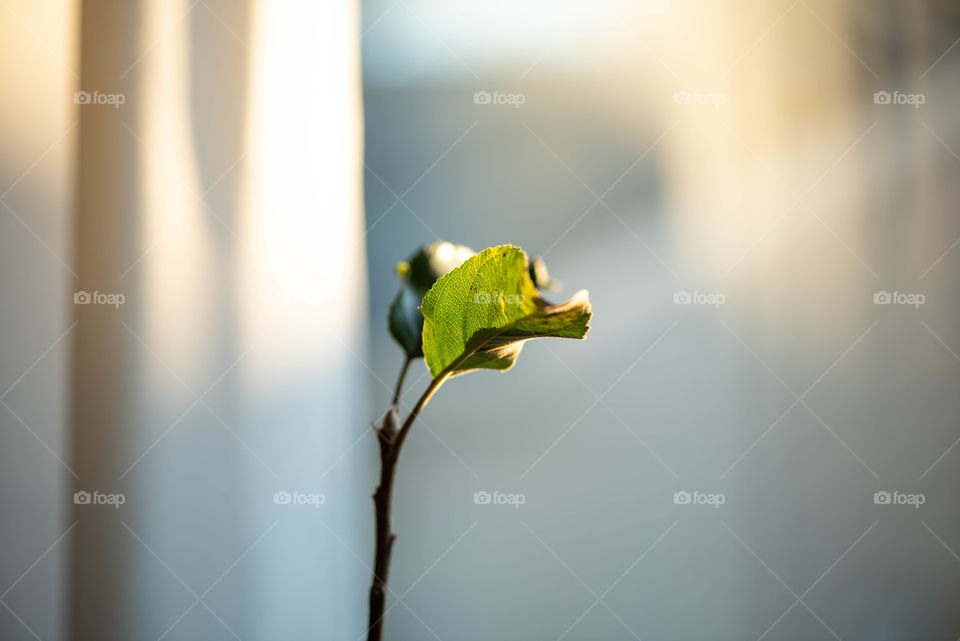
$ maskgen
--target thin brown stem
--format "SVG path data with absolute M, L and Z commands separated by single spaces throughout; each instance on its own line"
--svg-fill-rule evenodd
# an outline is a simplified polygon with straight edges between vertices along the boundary
M 391 409 L 377 433 L 380 446 L 381 470 L 379 486 L 373 496 L 375 506 L 376 528 L 376 539 L 374 571 L 369 600 L 369 608 L 368 641 L 381 641 L 385 611 L 388 576 L 392 547 L 396 537 L 391 527 L 391 511 L 392 491 L 395 474 L 395 467 L 398 453 L 394 445 L 395 427 L 392 420 L 393 410 Z
M 391 404 L 391 407 L 394 408 L 398 405 L 400 397 L 402 393 L 402 387 L 409 367 L 413 359 L 409 356 L 405 358 L 395 388 Z
M 381 466 L 379 485 L 373 496 L 375 507 L 375 552 L 374 571 L 369 600 L 370 606 L 367 641 L 382 641 L 389 569 L 393 544 L 396 538 L 391 526 L 391 508 L 393 487 L 397 464 L 402 446 L 415 420 L 437 390 L 478 347 L 466 352 L 432 380 L 398 431 L 396 424 L 396 410 L 402 390 L 402 385 L 411 359 L 407 359 L 402 367 L 394 394 L 394 401 L 384 418 L 380 428 L 376 431 L 379 445 Z
M 396 448 L 399 455 L 399 450 L 402 446 L 412 426 L 419 414 L 429 401 L 437 390 L 448 377 L 451 374 L 443 374 L 432 380 L 423 394 L 419 399 L 399 431 L 396 438 Z
M 383 623 L 388 585 L 388 575 L 393 544 L 396 538 L 391 525 L 391 506 L 396 467 L 403 441 L 416 416 L 439 385 L 437 381 L 432 381 L 426 392 L 421 397 L 402 428 L 399 432 L 396 425 L 396 410 L 402 390 L 403 384 L 411 359 L 407 358 L 402 366 L 394 394 L 393 402 L 377 432 L 381 465 L 379 484 L 373 496 L 375 507 L 375 552 L 374 569 L 369 601 L 368 641 L 382 641 Z

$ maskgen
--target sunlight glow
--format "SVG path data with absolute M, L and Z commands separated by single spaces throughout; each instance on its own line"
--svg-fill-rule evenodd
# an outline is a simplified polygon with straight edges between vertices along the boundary
M 249 198 L 242 235 L 248 239 L 241 253 L 242 281 L 248 285 L 242 301 L 245 339 L 256 345 L 250 370 L 268 378 L 299 364 L 315 367 L 343 350 L 342 338 L 357 330 L 357 311 L 363 309 L 366 292 L 362 270 L 343 270 L 343 265 L 363 266 L 361 207 L 361 124 L 358 53 L 352 32 L 334 27 L 357 19 L 354 8 L 342 3 L 262 3 L 258 3 L 253 46 L 259 51 L 251 89 L 253 104 L 248 126 L 251 143 Z

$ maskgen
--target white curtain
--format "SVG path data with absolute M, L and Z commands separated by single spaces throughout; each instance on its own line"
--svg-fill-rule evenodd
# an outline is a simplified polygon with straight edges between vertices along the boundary
M 355 638 L 362 635 L 368 547 L 358 542 L 357 516 L 369 510 L 368 473 L 346 454 L 368 428 L 363 370 L 366 298 L 361 213 L 361 127 L 357 4 L 352 2 L 237 0 L 94 0 L 82 4 L 80 89 L 124 96 L 121 106 L 81 104 L 77 240 L 78 290 L 123 294 L 121 307 L 79 305 L 73 368 L 75 491 L 124 494 L 121 509 L 74 506 L 72 626 L 74 639 L 239 639 Z M 277 493 L 321 498 L 321 506 L 275 504 Z

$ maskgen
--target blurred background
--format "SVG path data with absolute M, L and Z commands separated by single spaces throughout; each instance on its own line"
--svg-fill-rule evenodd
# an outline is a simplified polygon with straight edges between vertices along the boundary
M 357 639 L 365 635 L 377 446 L 369 425 L 381 418 L 403 359 L 386 331 L 387 308 L 399 285 L 393 268 L 423 244 L 442 239 L 481 248 L 509 242 L 541 256 L 564 288 L 555 299 L 589 288 L 595 313 L 588 341 L 536 341 L 509 373 L 478 372 L 446 383 L 408 439 L 396 486 L 388 639 L 956 639 L 960 634 L 960 422 L 960 316 L 955 281 L 960 265 L 958 216 L 960 7 L 948 1 L 662 0 L 521 3 L 372 0 L 357 2 L 2 0 L 0 209 L 3 311 L 0 368 L 0 636 L 4 639 Z M 419 362 L 407 377 L 406 407 L 427 387 L 426 369 Z M 477 491 L 522 496 L 521 506 L 476 504 Z

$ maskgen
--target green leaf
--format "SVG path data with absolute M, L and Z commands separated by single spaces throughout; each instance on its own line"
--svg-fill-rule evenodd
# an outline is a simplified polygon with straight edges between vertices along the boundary
M 507 370 L 513 365 L 525 341 L 533 338 L 552 337 L 583 339 L 588 331 L 592 313 L 587 291 L 580 291 L 564 304 L 553 305 L 540 298 L 529 273 L 527 256 L 520 248 L 505 245 L 487 249 L 472 257 L 437 281 L 424 297 L 421 310 L 425 319 L 422 340 L 426 363 L 434 379 L 463 373 L 475 369 Z
M 459 265 L 466 259 L 475 253 L 468 247 L 447 242 L 438 242 L 422 247 L 409 260 L 398 265 L 397 271 L 403 282 L 401 288 L 390 307 L 388 321 L 390 332 L 409 358 L 423 357 L 422 345 L 423 317 L 419 307 L 424 295 L 440 277 Z

